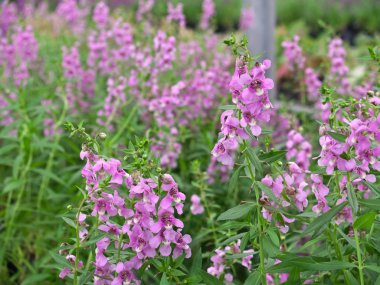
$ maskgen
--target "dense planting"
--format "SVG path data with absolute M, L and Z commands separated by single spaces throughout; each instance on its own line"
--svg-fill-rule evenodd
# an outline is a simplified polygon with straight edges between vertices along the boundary
M 99 1 L 90 5 L 84 1 L 62 0 L 51 10 L 44 2 L 19 6 L 6 2 L 0 5 L 0 183 L 1 187 L 0 222 L 0 284 L 89 284 L 106 285 L 147 284 L 377 284 L 380 279 L 379 215 L 380 207 L 380 92 L 379 87 L 380 51 L 370 43 L 376 42 L 376 35 L 354 49 L 348 48 L 344 41 L 326 26 L 322 37 L 311 44 L 308 37 L 279 32 L 281 54 L 276 78 L 267 77 L 273 63 L 264 56 L 250 54 L 245 35 L 222 35 L 213 33 L 216 5 L 212 0 L 202 1 L 202 15 L 195 30 L 187 29 L 183 3 L 174 1 L 165 6 L 165 17 L 158 17 L 152 12 L 161 4 L 151 0 L 139 1 L 137 8 L 113 9 L 105 2 Z M 240 27 L 245 30 L 255 18 L 249 9 L 240 11 Z

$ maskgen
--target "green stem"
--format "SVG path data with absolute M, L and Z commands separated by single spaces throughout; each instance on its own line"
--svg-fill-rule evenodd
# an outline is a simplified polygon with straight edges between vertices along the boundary
M 50 172 L 50 171 L 53 166 L 54 159 L 55 155 L 61 135 L 57 134 L 56 134 L 54 138 L 53 146 L 54 146 L 50 152 L 46 168 L 46 172 Z M 47 187 L 48 187 L 50 179 L 50 176 L 46 175 L 45 174 L 41 183 L 38 196 L 37 208 L 40 209 L 41 207 L 43 197 Z M 61 114 L 58 121 L 55 125 L 54 128 L 54 132 L 57 132 L 60 126 L 63 125 L 65 118 L 68 106 L 67 100 L 64 96 L 62 100 L 63 102 L 63 108 Z
M 79 255 L 80 246 L 79 227 L 79 216 L 82 209 L 84 203 L 87 198 L 88 197 L 84 197 L 81 202 L 77 212 L 76 221 L 76 253 L 74 271 L 74 285 L 77 285 L 78 283 L 78 273 Z
M 337 225 L 334 223 L 333 239 L 334 244 L 336 252 L 338 259 L 338 260 L 343 261 L 343 257 L 341 252 L 339 242 L 338 244 L 336 229 Z M 346 270 L 343 270 L 345 282 L 347 284 L 351 284 L 348 274 Z
M 265 264 L 265 260 L 263 248 L 263 226 L 261 223 L 261 216 L 260 218 L 261 213 L 261 209 L 259 201 L 260 197 L 259 194 L 258 189 L 255 185 L 255 192 L 257 203 L 257 214 L 258 220 L 259 240 L 259 249 L 260 265 L 260 269 L 262 276 L 262 284 L 265 285 L 266 285 L 266 279 Z
M 360 246 L 360 242 L 357 230 L 355 227 L 353 227 L 354 231 L 354 236 L 355 240 L 357 257 L 359 274 L 360 281 L 360 285 L 364 285 L 364 274 L 363 270 L 364 268 L 363 263 Z M 351 182 L 349 173 L 347 173 L 347 192 L 348 190 L 348 184 L 349 186 Z M 356 213 L 352 210 L 354 223 L 356 221 L 357 217 Z
M 118 248 L 117 259 L 116 264 L 120 261 L 121 251 L 121 246 L 123 237 L 123 233 L 121 233 L 118 241 Z
M 208 216 L 208 221 L 211 221 L 211 228 L 213 235 L 214 242 L 215 246 L 217 244 L 217 240 L 216 231 L 214 224 L 208 204 L 205 193 L 204 185 L 200 185 L 202 186 L 198 189 L 200 189 L 201 199 L 202 204 L 204 205 Z
M 364 285 L 365 284 L 364 281 L 363 264 L 362 259 L 360 247 L 360 243 L 357 230 L 354 227 L 354 235 L 355 239 L 356 247 L 358 262 L 358 266 L 360 281 L 360 285 Z
M 263 240 L 264 226 L 261 222 L 261 208 L 262 208 L 260 204 L 260 195 L 258 187 L 256 187 L 255 182 L 255 176 L 252 170 L 252 165 L 251 167 L 250 161 L 246 154 L 246 152 L 244 152 L 247 163 L 248 162 L 250 177 L 251 178 L 255 193 L 257 205 L 256 209 L 257 209 L 258 230 L 259 234 L 258 236 L 259 238 L 259 248 L 260 266 L 260 270 L 262 277 L 262 285 L 266 285 L 266 281 L 265 262 L 265 258 L 263 248 Z M 244 146 L 247 147 L 245 140 L 244 142 Z
M 29 152 L 27 162 L 19 178 L 22 183 L 14 206 L 12 209 L 11 204 L 12 200 L 8 199 L 7 209 L 10 209 L 6 213 L 6 218 L 5 216 L 6 223 L 6 227 L 5 240 L 0 251 L 0 264 L 2 264 L 5 253 L 8 247 L 8 243 L 11 238 L 13 230 L 13 226 L 21 203 L 21 201 L 27 185 L 27 175 L 31 167 L 33 159 L 33 152 L 32 148 Z
M 332 239 L 335 247 L 336 255 L 337 253 L 338 260 L 343 261 L 343 256 L 341 252 L 340 246 L 338 242 L 337 235 L 337 226 L 334 222 L 334 229 Z M 339 194 L 340 191 L 339 184 L 339 176 L 338 172 L 336 172 L 334 173 L 335 183 L 336 184 L 335 186 Z M 346 284 L 351 284 L 348 274 L 346 270 L 343 270 L 344 276 L 344 277 Z

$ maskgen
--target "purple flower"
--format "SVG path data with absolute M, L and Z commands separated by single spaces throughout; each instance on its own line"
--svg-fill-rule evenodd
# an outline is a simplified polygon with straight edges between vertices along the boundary
M 209 27 L 210 23 L 210 19 L 212 18 L 215 13 L 215 5 L 213 0 L 203 0 L 202 10 L 202 14 L 200 26 L 201 29 L 206 29 Z
M 139 259 L 143 259 L 146 257 L 153 257 L 157 254 L 156 253 L 155 249 L 151 247 L 149 243 L 150 239 L 152 239 L 153 235 L 149 230 L 143 231 L 140 225 L 136 224 L 133 228 L 131 234 L 128 236 L 130 236 L 130 240 L 129 247 L 136 252 Z
M 133 267 L 133 263 L 132 265 L 131 262 L 124 262 L 126 263 L 119 262 L 116 266 L 117 277 L 113 279 L 111 285 L 115 285 L 132 284 L 140 284 L 136 277 L 132 271 Z
M 238 147 L 238 141 L 234 138 L 223 138 L 219 140 L 219 141 L 215 146 L 211 153 L 218 161 L 225 165 L 234 165 L 234 154 Z
M 184 226 L 182 221 L 174 217 L 174 209 L 171 207 L 164 209 L 163 208 L 159 209 L 158 213 L 158 217 L 159 217 L 158 221 L 152 225 L 151 229 L 153 233 L 157 233 L 159 232 L 163 229 L 172 229 L 174 225 L 175 226 L 179 228 L 183 228 L 183 226 Z
M 186 259 L 191 257 L 191 250 L 189 246 L 192 240 L 189 234 L 182 235 L 180 232 L 177 232 L 176 235 L 174 243 L 175 243 L 175 247 L 173 251 L 173 258 L 175 259 L 180 256 L 181 256 L 184 251 Z
M 199 196 L 194 194 L 191 196 L 191 200 L 192 204 L 190 208 L 191 211 L 193 215 L 199 215 L 203 213 L 204 212 L 204 208 L 201 204 L 201 201 Z

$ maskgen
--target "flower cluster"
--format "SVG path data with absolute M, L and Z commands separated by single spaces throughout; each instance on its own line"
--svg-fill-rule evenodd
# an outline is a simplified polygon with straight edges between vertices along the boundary
M 304 56 L 303 57 L 302 49 L 299 45 L 300 37 L 296 34 L 293 39 L 294 40 L 286 41 L 282 42 L 282 46 L 284 50 L 284 55 L 288 62 L 288 63 L 292 70 L 296 69 L 301 70 L 304 68 L 305 62 L 306 60 Z
M 105 103 L 102 109 L 98 111 L 98 121 L 97 119 L 98 124 L 104 126 L 110 131 L 114 131 L 114 127 L 111 123 L 113 118 L 120 113 L 120 107 L 119 109 L 120 104 L 125 103 L 126 99 L 125 90 L 127 85 L 127 81 L 125 77 L 121 77 L 114 80 L 113 78 L 109 78 L 107 82 L 107 96 L 105 99 Z
M 317 74 L 311 67 L 305 69 L 305 76 L 304 81 L 307 89 L 307 93 L 310 100 L 312 101 L 316 101 L 319 99 L 320 95 L 319 91 L 322 85 L 322 83 L 319 79 Z
M 191 202 L 192 204 L 190 208 L 192 214 L 195 215 L 199 215 L 203 213 L 204 212 L 204 208 L 201 204 L 201 200 L 199 196 L 195 194 L 194 193 L 191 197 Z
M 39 47 L 38 43 L 34 35 L 33 29 L 30 25 L 24 28 L 16 27 L 12 32 L 11 41 L 5 37 L 0 40 L 0 65 L 3 65 L 5 78 L 13 78 L 14 85 L 17 86 L 25 85 L 29 77 L 29 70 L 32 64 L 37 60 Z
M 78 48 L 79 47 L 75 45 L 69 49 L 65 47 L 62 48 L 63 55 L 62 60 L 62 66 L 64 74 L 66 80 L 65 89 L 69 106 L 71 111 L 75 112 L 78 108 L 85 112 L 89 107 L 89 99 L 94 97 L 95 83 L 96 75 L 94 71 L 90 69 L 84 69 L 81 64 Z
M 210 23 L 210 19 L 212 18 L 215 13 L 215 4 L 213 0 L 203 0 L 202 11 L 202 16 L 200 24 L 200 28 L 202 29 L 206 29 L 209 28 Z
M 183 13 L 183 4 L 181 3 L 177 3 L 179 4 L 175 5 L 172 3 L 168 3 L 168 13 L 167 18 L 168 22 L 178 22 L 178 23 L 181 28 L 185 28 L 186 24 L 186 19 Z
M 345 60 L 346 52 L 343 46 L 343 41 L 339 38 L 334 38 L 330 41 L 329 46 L 328 55 L 330 59 L 331 63 L 331 79 L 339 86 L 338 91 L 339 93 L 344 94 L 349 93 L 351 88 L 347 76 L 349 69 L 345 64 Z
M 234 75 L 230 83 L 230 90 L 232 94 L 232 100 L 241 114 L 241 119 L 239 120 L 234 110 L 226 110 L 221 116 L 221 133 L 222 137 L 215 146 L 212 152 L 213 156 L 224 165 L 234 165 L 234 154 L 239 145 L 238 138 L 246 141 L 249 137 L 249 132 L 256 137 L 260 136 L 262 130 L 258 123 L 263 122 L 268 122 L 270 118 L 270 109 L 272 106 L 269 97 L 269 92 L 274 86 L 273 80 L 265 77 L 265 72 L 271 65 L 270 60 L 264 60 L 263 63 L 256 62 L 251 71 L 248 71 L 247 65 L 239 58 L 236 63 L 236 67 Z
M 84 5 L 78 5 L 77 1 L 75 0 L 63 0 L 59 2 L 59 3 L 56 10 L 57 15 L 65 20 L 66 23 L 68 28 L 73 32 L 77 34 L 83 33 L 85 26 L 85 18 L 88 13 L 88 11 L 85 7 L 85 2 Z
M 262 212 L 263 216 L 267 221 L 271 222 L 274 213 L 272 209 L 281 208 L 289 208 L 293 202 L 299 211 L 303 212 L 308 205 L 308 197 L 309 190 L 305 189 L 309 185 L 305 181 L 305 171 L 293 162 L 289 163 L 288 171 L 274 178 L 269 175 L 265 176 L 262 180 L 262 183 L 266 186 L 270 188 L 276 199 L 272 200 L 263 192 L 259 202 L 263 205 Z M 288 224 L 293 223 L 296 219 L 291 219 L 280 213 L 281 218 L 275 218 L 276 225 L 282 233 L 287 233 L 289 229 Z
M 239 239 L 237 242 L 225 247 L 224 249 L 219 249 L 215 250 L 215 254 L 211 258 L 212 265 L 207 270 L 208 273 L 218 278 L 223 275 L 224 284 L 233 284 L 233 274 L 225 272 L 232 265 L 227 263 L 226 257 L 230 254 L 237 254 L 241 253 L 248 254 L 243 257 L 242 256 L 241 265 L 247 268 L 250 272 L 252 269 L 252 259 L 255 252 L 253 249 L 246 250 L 242 251 L 240 249 L 240 245 L 241 241 Z
M 141 0 L 143 1 L 139 1 L 139 4 L 138 9 L 136 13 L 136 18 L 139 22 L 140 21 L 142 20 L 144 15 L 150 13 L 154 5 L 155 0 Z
M 2 36 L 6 36 L 10 28 L 17 20 L 17 8 L 15 3 L 10 3 L 7 1 L 3 1 L 0 6 L 0 37 Z
M 241 10 L 240 20 L 239 23 L 239 28 L 242 30 L 247 30 L 252 25 L 254 18 L 254 13 L 252 8 L 250 7 L 246 7 Z
M 181 233 L 184 225 L 180 219 L 176 218 L 175 213 L 182 214 L 185 195 L 179 191 L 178 186 L 170 174 L 165 174 L 158 178 L 145 178 L 138 172 L 129 175 L 122 167 L 120 161 L 112 158 L 107 160 L 96 155 L 86 147 L 81 152 L 81 158 L 88 160 L 82 171 L 82 175 L 86 180 L 86 189 L 88 193 L 87 208 L 91 209 L 91 213 L 87 214 L 80 212 L 77 217 L 80 228 L 79 236 L 82 242 L 87 238 L 89 225 L 85 223 L 90 215 L 98 219 L 97 230 L 107 234 L 96 243 L 95 258 L 94 284 L 141 284 L 134 271 L 139 269 L 147 261 L 158 256 L 171 256 L 175 259 L 184 254 L 187 259 L 191 256 L 191 250 L 189 246 L 191 239 L 189 235 Z M 64 268 L 60 275 L 61 279 L 73 272 L 70 268 Z M 129 190 L 128 196 L 124 195 L 120 189 L 124 184 Z M 128 252 L 128 258 L 121 258 L 120 252 Z M 70 256 L 70 260 L 75 260 L 76 256 Z
M 290 130 L 288 134 L 288 140 L 286 144 L 287 151 L 287 155 L 286 156 L 287 160 L 295 159 L 295 161 L 299 167 L 305 171 L 309 169 L 310 164 L 310 160 L 312 152 L 312 147 L 310 143 L 298 132 L 294 130 Z

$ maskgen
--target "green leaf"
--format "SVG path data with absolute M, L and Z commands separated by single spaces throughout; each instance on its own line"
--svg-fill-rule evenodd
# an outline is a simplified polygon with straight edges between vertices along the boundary
M 376 54 L 375 49 L 372 47 L 368 47 L 368 50 L 372 59 L 375 61 L 378 61 L 379 59 Z
M 234 254 L 228 255 L 224 258 L 227 260 L 236 259 L 240 259 L 247 256 L 252 256 L 258 254 L 257 250 L 256 252 L 247 252 Z
M 252 272 L 248 277 L 244 283 L 244 285 L 260 285 L 261 283 L 261 274 L 259 270 L 255 270 L 257 271 Z
M 278 264 L 272 266 L 267 269 L 268 272 L 273 273 L 290 272 L 296 267 L 301 271 L 299 272 L 310 271 L 314 272 L 319 271 L 327 271 L 347 269 L 355 267 L 355 264 L 349 262 L 341 261 L 328 261 L 319 257 L 311 256 L 304 257 L 298 256 L 292 256 L 294 257 L 282 259 L 282 262 Z
M 219 109 L 224 110 L 236 110 L 237 108 L 237 106 L 235 105 L 222 105 L 224 106 L 220 106 Z
M 366 181 L 362 181 L 362 183 L 363 183 L 369 187 L 373 193 L 378 195 L 376 196 L 380 196 L 380 188 L 379 190 L 378 185 L 373 184 Z
M 183 272 L 177 269 L 174 269 L 170 271 L 170 275 L 173 276 L 179 277 L 180 276 L 185 276 L 187 275 Z
M 285 284 L 288 285 L 296 285 L 301 284 L 300 273 L 300 272 L 299 268 L 295 267 L 291 270 L 291 271 Z
M 359 202 L 359 204 L 363 206 L 371 209 L 374 210 L 380 211 L 380 199 L 360 199 Z
M 41 284 L 41 282 L 49 279 L 49 275 L 47 274 L 29 274 L 31 275 L 27 276 L 21 284 L 22 285 L 28 285 Z
M 311 233 L 322 228 L 322 227 L 326 227 L 330 222 L 336 215 L 339 212 L 347 205 L 347 202 L 344 202 L 340 204 L 331 209 L 317 218 L 312 222 L 309 225 L 302 233 L 303 236 Z
M 220 246 L 223 246 L 228 244 L 232 242 L 241 238 L 247 234 L 245 233 L 241 233 L 239 234 L 238 234 L 227 239 L 220 244 Z
M 201 269 L 198 273 L 202 278 L 203 281 L 208 285 L 223 285 L 223 282 L 222 282 L 215 277 L 206 272 L 202 270 Z
M 375 219 L 377 214 L 374 212 L 369 212 L 365 214 L 357 219 L 354 223 L 354 228 L 358 229 L 362 229 L 366 230 L 370 229 Z
M 193 259 L 192 264 L 190 271 L 191 274 L 195 274 L 197 271 L 201 270 L 202 266 L 202 255 L 201 248 L 200 248 L 195 255 Z
M 2 192 L 5 193 L 11 192 L 15 190 L 16 189 L 21 187 L 23 183 L 23 181 L 17 180 L 18 181 L 14 181 L 6 182 Z
M 334 139 L 338 141 L 339 142 L 346 142 L 346 137 L 344 135 L 337 133 L 329 131 L 327 133 Z
M 286 156 L 287 151 L 285 150 L 271 150 L 271 151 L 259 155 L 259 159 L 264 162 L 271 163 L 280 160 L 284 160 Z
M 247 204 L 242 204 L 232 208 L 226 211 L 220 215 L 217 219 L 218 221 L 227 220 L 233 220 L 238 219 L 245 216 L 254 208 L 255 204 L 253 203 L 245 203 Z
M 270 189 L 265 185 L 261 182 L 257 181 L 256 180 L 255 185 L 256 185 L 271 199 L 269 200 L 275 201 L 277 200 L 276 196 L 274 194 L 271 189 Z
M 339 270 L 353 268 L 355 267 L 355 264 L 348 262 L 343 261 L 339 261 L 335 260 L 337 261 L 321 262 L 323 263 L 302 264 L 302 260 L 300 263 L 297 263 L 300 267 L 308 270 L 309 271 L 326 271 Z
M 252 164 L 254 166 L 257 178 L 260 178 L 262 175 L 263 171 L 262 167 L 262 163 L 257 156 L 254 150 L 248 147 L 245 152 L 247 155 L 248 159 Z
M 164 272 L 164 266 L 162 262 L 160 260 L 156 259 L 152 259 L 151 262 L 151 264 L 154 264 L 152 265 L 158 269 L 158 270 L 162 272 L 163 270 Z
M 352 285 L 359 285 L 359 283 L 350 271 L 346 270 L 348 271 L 345 271 L 345 273 L 348 277 L 349 281 Z
M 228 189 L 228 193 L 232 193 L 237 189 L 239 178 L 240 172 L 243 166 L 239 166 L 241 167 L 237 168 L 231 177 L 229 183 Z
M 250 239 L 250 232 L 247 232 L 243 237 L 241 241 L 240 248 L 241 252 L 242 250 L 243 252 L 246 247 Z
M 68 260 L 64 257 L 60 255 L 53 252 L 50 252 L 50 256 L 53 258 L 56 263 L 63 267 L 66 267 L 71 268 L 71 265 Z
M 160 285 L 169 285 L 169 283 L 167 279 L 166 273 L 163 273 L 160 283 Z
M 273 228 L 269 228 L 267 231 L 267 233 L 271 240 L 275 246 L 280 247 L 280 241 L 277 234 Z
M 263 245 L 264 249 L 263 249 L 266 254 L 270 257 L 275 257 L 279 251 L 279 247 L 275 244 L 274 243 L 271 239 L 269 235 L 265 235 L 263 239 Z
M 380 267 L 376 265 L 367 265 L 364 267 L 372 271 L 376 272 L 380 274 Z
M 66 217 L 62 217 L 63 220 L 69 225 L 74 228 L 76 228 L 76 223 L 71 219 Z
M 358 203 L 356 195 L 351 184 L 349 184 L 347 188 L 348 188 L 348 200 L 351 207 L 354 213 L 357 213 L 358 211 Z
M 182 265 L 183 262 L 185 257 L 185 254 L 180 255 L 182 256 L 177 257 L 174 261 L 173 267 L 176 268 L 177 268 Z
M 352 247 L 356 249 L 357 248 L 356 245 L 355 241 L 349 237 L 338 227 L 337 226 L 337 230 L 340 234 Z

